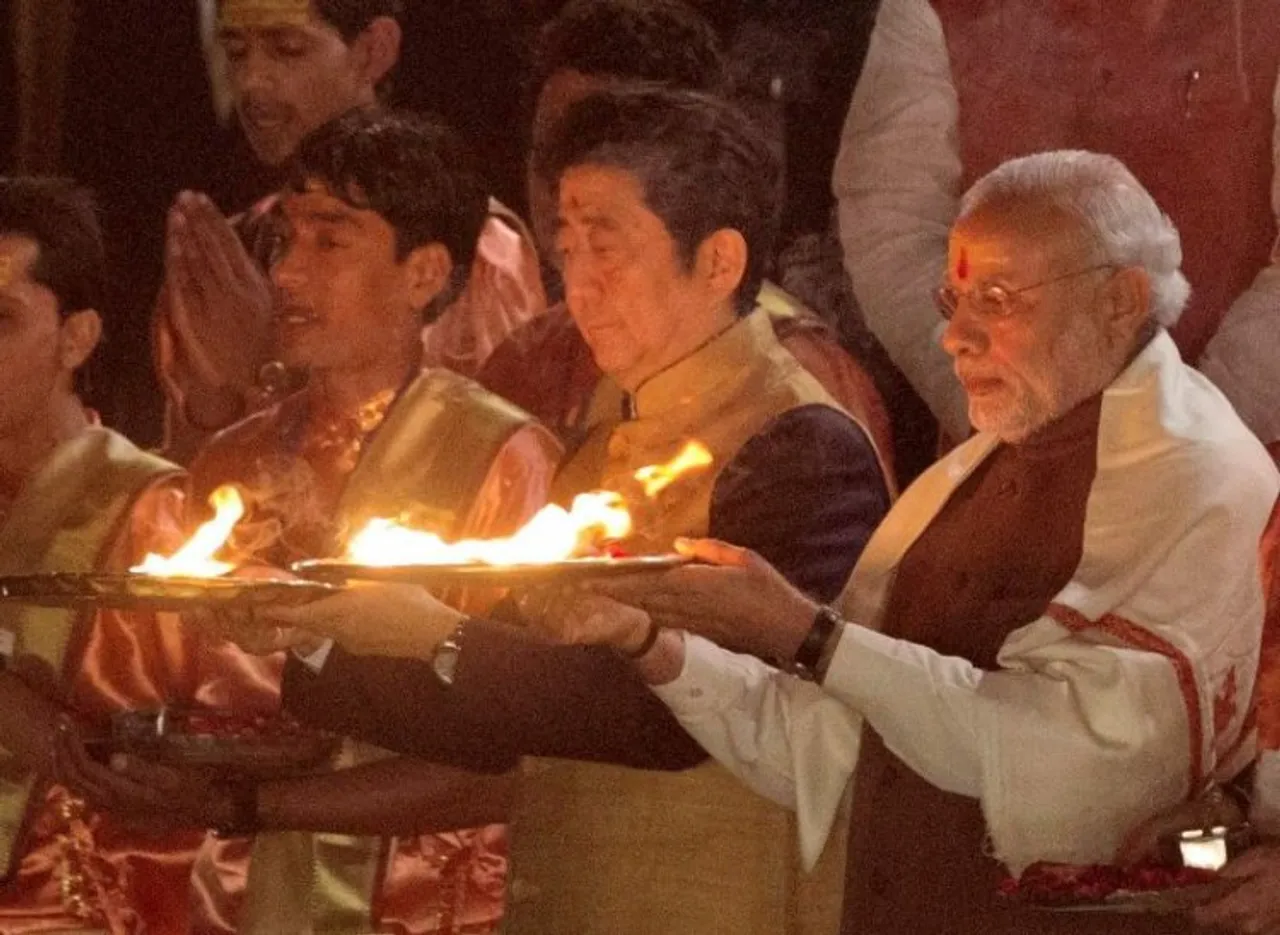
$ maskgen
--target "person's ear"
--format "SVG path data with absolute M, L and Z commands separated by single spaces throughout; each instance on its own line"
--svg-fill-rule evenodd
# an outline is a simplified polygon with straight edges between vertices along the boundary
M 65 371 L 73 372 L 85 364 L 92 355 L 102 338 L 103 330 L 101 317 L 96 310 L 87 309 L 72 313 L 64 318 L 60 324 L 57 350 L 60 364 Z
M 414 308 L 424 309 L 448 287 L 453 271 L 453 263 L 448 249 L 440 242 L 432 242 L 417 248 L 408 255 L 404 262 L 410 299 Z
M 1150 280 L 1147 272 L 1139 267 L 1126 267 L 1116 272 L 1109 278 L 1104 289 L 1102 307 L 1102 323 L 1104 331 L 1113 344 L 1128 347 L 1134 342 L 1150 320 Z
M 748 247 L 744 237 L 739 231 L 729 228 L 723 228 L 712 233 L 698 246 L 695 268 L 716 297 L 730 300 L 737 292 L 746 274 L 748 259 Z
M 357 38 L 355 43 L 361 54 L 360 68 L 362 76 L 375 88 L 394 70 L 400 58 L 403 35 L 401 26 L 393 17 L 381 16 L 374 19 Z

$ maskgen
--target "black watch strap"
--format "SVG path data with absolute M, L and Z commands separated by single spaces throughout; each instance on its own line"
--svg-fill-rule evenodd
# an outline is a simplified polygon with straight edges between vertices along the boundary
M 841 618 L 830 606 L 820 606 L 816 612 L 813 624 L 792 660 L 792 670 L 795 675 L 811 680 L 816 679 L 819 663 L 830 640 L 842 622 Z

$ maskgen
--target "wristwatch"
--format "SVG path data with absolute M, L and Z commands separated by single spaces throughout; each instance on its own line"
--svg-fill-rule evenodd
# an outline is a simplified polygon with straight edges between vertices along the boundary
M 431 666 L 434 673 L 441 683 L 447 686 L 454 685 L 458 663 L 462 647 L 462 636 L 465 623 L 465 619 L 458 624 L 447 638 L 436 646 L 431 658 Z
M 792 674 L 809 681 L 818 681 L 823 673 L 818 670 L 832 638 L 838 631 L 843 622 L 840 616 L 830 606 L 820 606 L 816 612 L 813 624 L 792 660 L 789 668 Z

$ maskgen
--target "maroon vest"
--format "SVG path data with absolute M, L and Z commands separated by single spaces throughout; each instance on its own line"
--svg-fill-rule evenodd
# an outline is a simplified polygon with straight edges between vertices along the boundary
M 885 612 L 883 631 L 990 670 L 997 668 L 997 653 L 1011 632 L 1035 620 L 1073 575 L 1081 559 L 1086 502 L 1095 474 L 1100 397 L 1094 397 L 1024 444 L 999 448 L 962 484 L 901 561 Z M 978 800 L 938 790 L 906 766 L 869 729 L 864 731 L 854 790 L 843 928 L 844 935 L 1164 935 L 1184 928 L 1159 917 L 1053 914 L 1017 907 L 997 894 L 1005 870 L 988 853 L 985 824 Z
M 1005 160 L 1037 151 L 1080 148 L 1116 155 L 1133 171 L 1181 231 L 1185 272 L 1194 288 L 1191 302 L 1173 334 L 1186 359 L 1196 361 L 1230 305 L 1266 263 L 1276 232 L 1270 205 L 1272 166 L 1272 100 L 1280 52 L 1280 0 L 1134 0 L 1118 3 L 1095 0 L 932 0 L 944 27 L 960 108 L 959 137 L 966 186 Z

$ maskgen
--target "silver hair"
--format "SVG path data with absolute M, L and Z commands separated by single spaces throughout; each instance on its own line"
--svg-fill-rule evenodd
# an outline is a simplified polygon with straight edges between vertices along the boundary
M 1116 157 L 1078 150 L 1064 150 L 1039 153 L 1007 161 L 977 181 L 961 199 L 960 218 L 991 202 L 1031 200 L 1049 204 L 1078 219 L 1089 239 L 1101 249 L 1106 263 L 1122 268 L 1135 267 L 1143 269 L 1149 278 L 1151 315 L 1160 324 L 1169 328 L 1181 317 L 1192 288 L 1181 271 L 1182 251 L 1178 229 L 1134 176 Z

